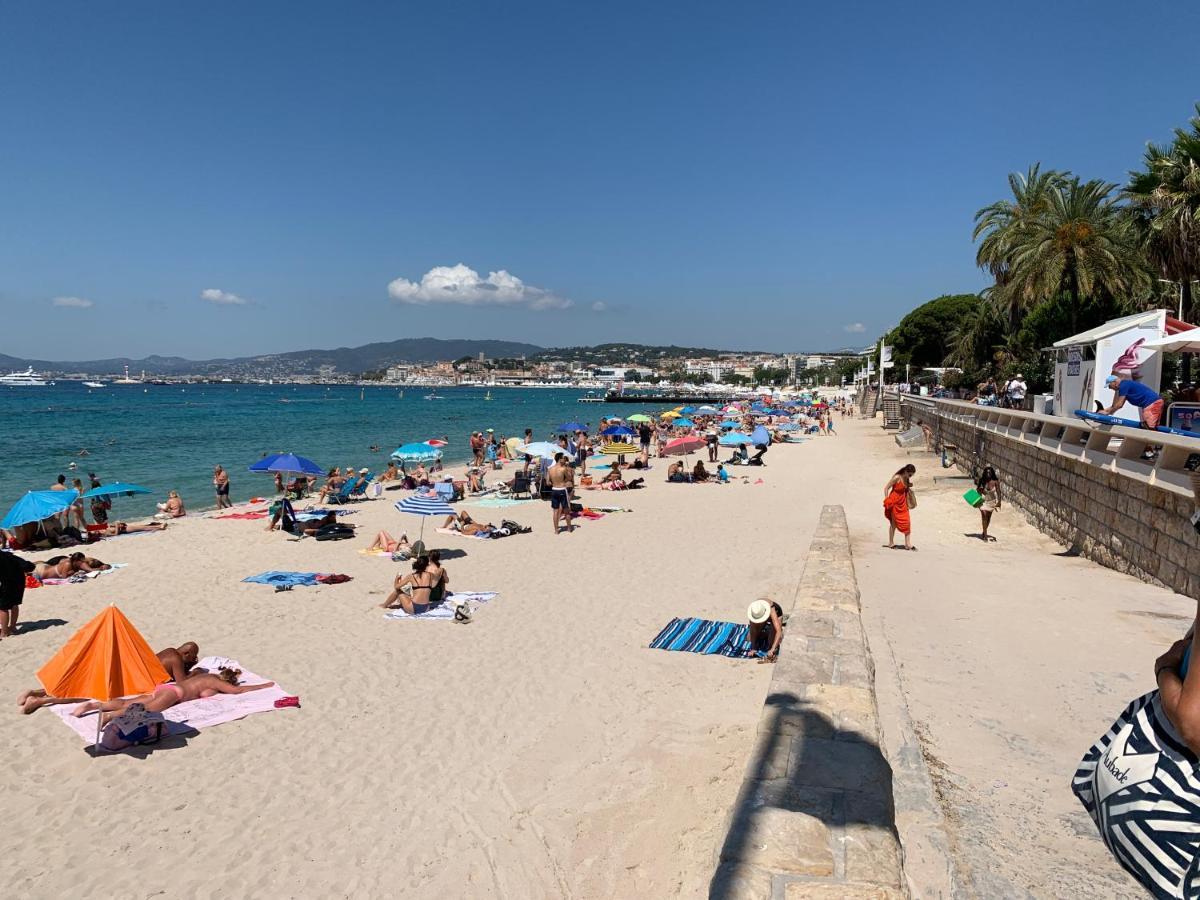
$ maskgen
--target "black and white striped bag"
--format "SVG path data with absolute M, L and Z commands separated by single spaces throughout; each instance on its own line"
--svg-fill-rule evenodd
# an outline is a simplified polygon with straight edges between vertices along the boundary
M 1200 781 L 1197 757 L 1185 746 L 1161 707 L 1157 689 L 1132 702 L 1102 738 L 1083 756 L 1071 786 L 1096 824 L 1103 840 L 1120 864 L 1157 898 L 1200 898 Z

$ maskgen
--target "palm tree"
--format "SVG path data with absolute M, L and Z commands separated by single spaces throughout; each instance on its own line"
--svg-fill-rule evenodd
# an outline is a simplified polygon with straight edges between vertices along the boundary
M 1194 322 L 1200 315 L 1200 305 L 1195 304 L 1191 281 L 1200 276 L 1200 102 L 1186 129 L 1176 128 L 1172 144 L 1161 146 L 1150 144 L 1144 154 L 1144 170 L 1132 172 L 1124 193 L 1133 210 L 1147 255 L 1162 277 L 1182 284 L 1185 315 Z
M 1007 178 L 1013 199 L 999 201 L 976 211 L 973 239 L 979 242 L 976 260 L 978 266 L 989 272 L 995 280 L 995 289 L 989 289 L 985 294 L 995 293 L 997 302 L 1005 303 L 1004 289 L 1009 281 L 1015 249 L 1024 242 L 1023 236 L 1030 225 L 1047 211 L 1049 192 L 1065 182 L 1067 175 L 1054 170 L 1041 171 L 1039 162 L 1029 168 L 1026 174 L 1011 173 Z M 1010 320 L 1014 325 L 1021 312 L 1020 304 L 1012 304 L 1008 309 Z
M 1153 280 L 1146 267 L 1134 221 L 1113 195 L 1117 185 L 1095 180 L 1084 182 L 1074 175 L 1046 189 L 1044 209 L 1024 220 L 1010 247 L 1010 265 L 1002 292 L 1010 307 L 1026 307 L 1049 299 L 1063 292 L 1070 298 L 1071 327 L 1075 329 L 1079 308 L 1085 301 L 1105 296 L 1127 298 L 1150 289 Z

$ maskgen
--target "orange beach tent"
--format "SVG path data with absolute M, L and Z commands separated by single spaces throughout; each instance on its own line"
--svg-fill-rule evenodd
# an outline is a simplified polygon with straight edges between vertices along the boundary
M 103 701 L 151 691 L 158 685 L 170 681 L 170 676 L 141 634 L 115 605 L 110 605 L 79 630 L 36 675 L 49 695 L 56 697 L 83 697 Z

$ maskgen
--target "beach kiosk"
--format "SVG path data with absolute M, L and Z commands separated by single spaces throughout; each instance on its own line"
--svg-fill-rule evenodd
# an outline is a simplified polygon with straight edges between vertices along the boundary
M 1095 328 L 1055 342 L 1054 410 L 1056 414 L 1070 416 L 1074 410 L 1097 411 L 1097 403 L 1106 408 L 1113 402 L 1113 392 L 1105 384 L 1106 376 L 1117 370 L 1126 372 L 1155 391 L 1160 387 L 1162 356 L 1146 343 L 1191 328 L 1188 324 L 1172 317 L 1165 309 L 1156 309 L 1111 320 Z M 1139 424 L 1137 408 L 1127 404 L 1115 413 L 1135 427 Z

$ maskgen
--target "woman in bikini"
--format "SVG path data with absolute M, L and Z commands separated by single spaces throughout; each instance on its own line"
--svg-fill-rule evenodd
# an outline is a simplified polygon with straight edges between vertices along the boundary
M 435 606 L 444 601 L 447 592 L 448 582 L 448 574 L 446 570 L 441 564 L 440 551 L 434 550 L 428 554 L 428 565 L 426 570 L 434 579 L 430 594 L 430 606 Z
M 449 516 L 443 527 L 470 536 L 476 535 L 482 532 L 490 532 L 496 527 L 491 524 L 481 524 L 474 521 L 464 509 L 455 516 Z
M 399 551 L 406 551 L 412 549 L 406 534 L 402 534 L 398 540 L 394 540 L 386 530 L 381 530 L 376 536 L 374 542 L 366 549 L 369 551 L 382 550 L 389 553 L 395 553 Z
M 428 570 L 429 558 L 424 555 L 412 561 L 412 573 L 395 578 L 393 589 L 381 607 L 389 609 L 400 607 L 409 615 L 416 615 L 427 612 L 430 606 L 431 599 L 430 595 L 436 579 Z M 404 587 L 409 587 L 412 594 L 405 592 Z
M 208 698 L 217 694 L 240 694 L 274 686 L 274 682 L 249 685 L 238 684 L 241 671 L 237 669 L 221 668 L 217 674 L 206 673 L 193 675 L 178 683 L 167 683 L 159 685 L 150 693 L 108 701 L 87 701 L 72 711 L 72 716 L 81 717 L 98 710 L 103 714 L 102 725 L 121 714 L 132 703 L 142 703 L 148 712 L 162 712 L 180 703 Z
M 135 524 L 131 525 L 124 522 L 118 522 L 109 524 L 103 534 L 106 536 L 115 536 L 127 533 L 133 533 L 165 530 L 169 524 L 165 522 L 153 522 L 142 524 Z

